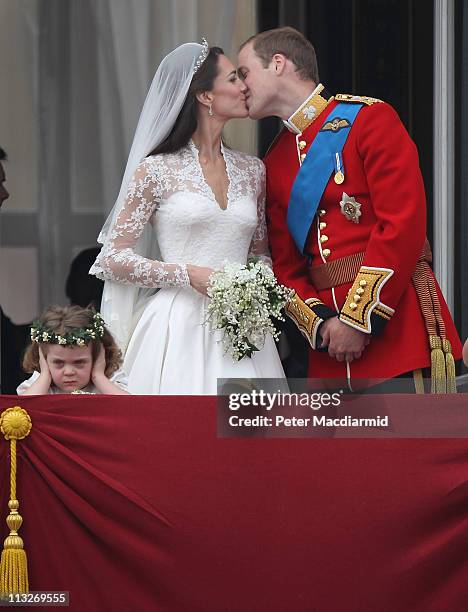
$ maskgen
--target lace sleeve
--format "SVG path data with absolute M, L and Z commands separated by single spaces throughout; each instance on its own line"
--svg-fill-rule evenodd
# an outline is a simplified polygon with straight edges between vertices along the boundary
M 262 261 L 272 268 L 272 262 L 269 250 L 267 230 L 265 215 L 265 204 L 266 182 L 265 167 L 262 161 L 258 159 L 258 172 L 257 195 L 257 225 L 252 238 L 249 251 L 249 258 L 254 257 Z
M 148 259 L 136 253 L 134 248 L 146 225 L 157 208 L 162 194 L 161 182 L 158 178 L 157 167 L 153 158 L 147 158 L 139 164 L 129 184 L 125 202 L 114 225 L 111 230 L 110 238 L 103 248 L 96 261 L 89 271 L 103 280 L 110 280 L 125 284 L 130 284 L 142 287 L 161 288 L 182 285 L 189 285 L 190 282 L 185 264 L 174 264 Z

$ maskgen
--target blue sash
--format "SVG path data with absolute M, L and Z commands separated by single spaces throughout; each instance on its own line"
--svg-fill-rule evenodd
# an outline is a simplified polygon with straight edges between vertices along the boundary
M 306 240 L 322 196 L 333 171 L 340 169 L 344 173 L 343 167 L 337 169 L 337 160 L 342 165 L 342 151 L 356 116 L 363 105 L 339 103 L 326 119 L 321 129 L 315 138 L 297 175 L 292 188 L 288 207 L 287 222 L 289 230 L 300 252 L 304 254 Z M 343 120 L 343 124 L 349 124 L 345 127 L 339 127 L 335 130 L 322 128 L 335 119 Z

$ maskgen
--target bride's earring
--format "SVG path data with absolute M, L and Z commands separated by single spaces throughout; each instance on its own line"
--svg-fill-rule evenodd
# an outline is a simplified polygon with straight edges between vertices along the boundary
M 208 110 L 208 114 L 211 118 L 214 114 L 212 108 L 212 104 L 210 103 Z

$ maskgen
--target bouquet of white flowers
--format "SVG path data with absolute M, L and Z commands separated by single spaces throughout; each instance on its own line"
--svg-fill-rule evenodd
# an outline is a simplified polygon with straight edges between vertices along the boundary
M 213 329 L 224 330 L 223 345 L 226 351 L 237 361 L 246 356 L 250 356 L 263 347 L 267 334 L 271 334 L 277 342 L 279 334 L 272 320 L 284 321 L 282 310 L 292 292 L 278 283 L 271 269 L 261 261 L 253 261 L 246 264 L 229 264 L 212 274 L 207 292 L 211 300 L 207 310 L 206 323 L 210 323 Z

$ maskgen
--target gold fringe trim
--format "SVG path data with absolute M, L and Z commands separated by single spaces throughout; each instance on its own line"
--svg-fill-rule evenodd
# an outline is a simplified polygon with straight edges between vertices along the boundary
M 27 558 L 22 538 L 17 534 L 24 520 L 18 512 L 19 502 L 16 498 L 17 464 L 16 446 L 18 441 L 29 435 L 32 425 L 29 415 L 26 411 L 19 407 L 15 406 L 4 411 L 0 417 L 0 429 L 6 440 L 10 440 L 11 469 L 10 474 L 10 499 L 8 504 L 10 512 L 6 520 L 10 532 L 9 536 L 5 539 L 0 561 L 0 595 L 5 595 L 11 593 L 25 593 L 29 592 Z

